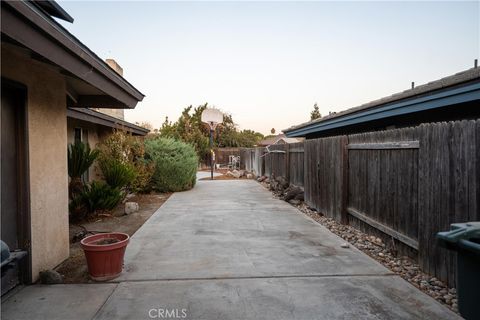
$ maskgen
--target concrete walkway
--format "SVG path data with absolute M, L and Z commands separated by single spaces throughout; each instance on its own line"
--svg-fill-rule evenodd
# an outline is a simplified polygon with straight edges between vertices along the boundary
M 131 319 L 172 318 L 203 319 L 429 319 L 457 319 L 456 315 L 355 248 L 341 248 L 342 240 L 285 202 L 271 198 L 271 194 L 254 181 L 199 181 L 194 190 L 174 194 L 134 235 L 126 253 L 124 275 L 109 284 L 39 286 L 27 287 L 2 304 L 2 319 L 27 319 L 34 318 L 63 319 Z
M 197 171 L 197 180 L 199 179 L 211 177 L 211 172 L 209 171 Z M 222 175 L 222 174 L 218 172 L 215 172 L 213 173 L 214 177 Z

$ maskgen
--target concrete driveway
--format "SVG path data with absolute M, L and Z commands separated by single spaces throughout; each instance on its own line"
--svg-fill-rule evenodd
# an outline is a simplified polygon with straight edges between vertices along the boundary
M 38 318 L 37 310 L 42 310 L 44 318 L 53 319 L 65 319 L 65 313 L 71 318 L 88 319 L 150 319 L 154 318 L 225 319 L 456 319 L 456 315 L 355 248 L 340 248 L 344 241 L 298 211 L 287 203 L 272 198 L 271 194 L 254 181 L 243 180 L 239 181 L 199 181 L 194 190 L 174 194 L 134 235 L 126 253 L 124 274 L 110 284 L 35 286 L 28 287 L 2 304 L 2 319 Z M 64 308 L 69 299 L 60 293 L 66 290 L 74 290 L 73 296 L 92 296 L 73 311 Z M 57 298 L 55 308 L 41 308 Z M 93 288 L 98 288 L 98 294 L 92 292 Z
M 199 179 L 211 177 L 211 172 L 209 171 L 197 171 L 196 177 L 197 175 L 197 180 Z M 214 177 L 222 175 L 222 174 L 217 172 L 213 172 L 213 175 Z

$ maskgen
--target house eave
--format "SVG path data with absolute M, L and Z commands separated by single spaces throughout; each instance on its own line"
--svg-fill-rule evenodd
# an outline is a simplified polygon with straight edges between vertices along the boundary
M 151 131 L 147 129 L 128 122 L 97 111 L 81 108 L 76 109 L 72 108 L 67 108 L 67 118 L 75 119 L 84 121 L 95 124 L 112 128 L 125 130 L 135 135 L 145 136 Z
M 69 74 L 101 91 L 105 95 L 119 101 L 115 108 L 134 108 L 138 102 L 145 96 L 113 70 L 100 58 L 59 24 L 44 13 L 35 5 L 27 1 L 2 1 L 1 24 L 2 38 L 6 36 L 22 46 L 41 56 L 53 64 L 61 68 L 65 74 Z M 100 105 L 96 107 L 111 107 Z

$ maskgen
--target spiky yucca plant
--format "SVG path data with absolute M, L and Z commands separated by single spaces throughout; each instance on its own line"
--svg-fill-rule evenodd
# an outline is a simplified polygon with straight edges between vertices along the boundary
M 123 189 L 133 182 L 136 176 L 135 169 L 131 164 L 127 163 L 123 163 L 117 159 L 107 158 L 100 157 L 98 161 L 99 165 L 104 177 L 106 183 L 113 188 Z
M 69 187 L 69 193 L 71 198 L 83 191 L 83 182 L 81 177 L 88 169 L 93 163 L 99 154 L 99 150 L 91 150 L 89 145 L 79 141 L 77 141 L 68 147 L 68 173 L 71 179 Z

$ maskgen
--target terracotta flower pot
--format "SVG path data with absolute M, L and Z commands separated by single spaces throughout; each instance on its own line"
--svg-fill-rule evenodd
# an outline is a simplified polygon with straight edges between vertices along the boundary
M 84 251 L 87 262 L 89 273 L 91 278 L 96 281 L 104 281 L 113 279 L 119 276 L 122 272 L 124 255 L 126 247 L 129 242 L 129 235 L 124 233 L 103 233 L 89 236 L 81 240 L 81 246 Z

